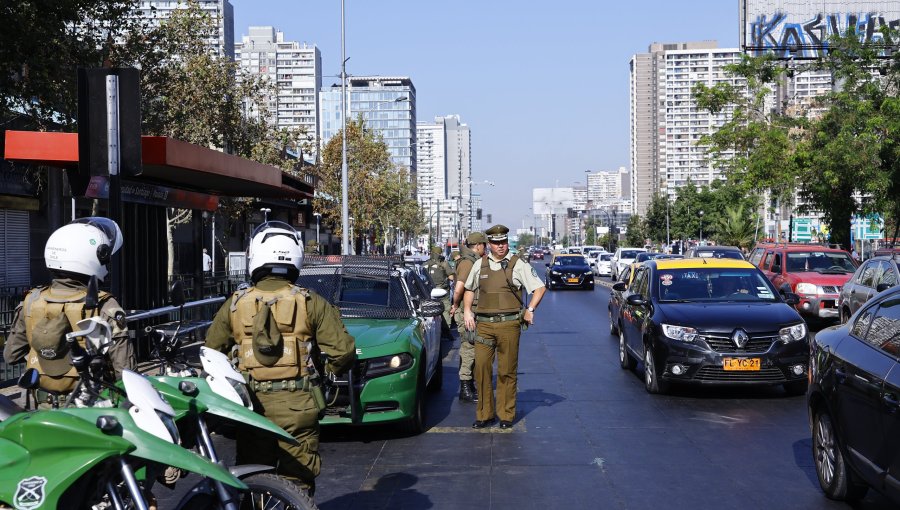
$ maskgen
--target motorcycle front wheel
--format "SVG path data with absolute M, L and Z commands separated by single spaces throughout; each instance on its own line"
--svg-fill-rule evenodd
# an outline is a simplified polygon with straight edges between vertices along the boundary
M 249 488 L 250 490 L 241 494 L 240 510 L 268 509 L 277 510 L 317 510 L 315 503 L 306 493 L 303 489 L 286 479 L 276 475 L 265 473 L 245 477 L 241 479 Z

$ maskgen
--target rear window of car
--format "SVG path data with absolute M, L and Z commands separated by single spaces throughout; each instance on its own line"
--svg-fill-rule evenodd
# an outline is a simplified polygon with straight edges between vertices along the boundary
M 702 258 L 728 258 L 732 259 L 743 260 L 743 256 L 740 252 L 732 250 L 704 250 L 697 252 L 696 256 Z
M 692 269 L 669 269 L 656 271 L 657 295 L 660 301 L 692 302 L 699 301 L 707 301 L 774 302 L 778 300 L 777 296 L 768 280 L 759 271 L 752 269 L 690 268 Z
M 619 258 L 622 259 L 634 259 L 637 255 L 639 253 L 643 253 L 635 250 L 623 250 L 620 254 Z
M 807 252 L 786 252 L 786 266 L 785 268 L 787 272 L 816 272 L 826 274 L 842 274 L 853 273 L 856 271 L 856 267 L 848 254 L 841 252 L 832 252 L 811 251 Z
M 599 260 L 603 261 L 607 261 L 611 260 L 612 254 L 606 253 L 602 254 L 601 253 Z

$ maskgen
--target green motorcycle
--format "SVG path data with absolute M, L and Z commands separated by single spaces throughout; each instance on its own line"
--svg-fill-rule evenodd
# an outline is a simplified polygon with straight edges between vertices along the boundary
M 246 490 L 247 486 L 221 466 L 178 445 L 180 439 L 174 421 L 175 411 L 159 394 L 148 380 L 136 372 L 124 371 L 123 380 L 127 401 L 122 407 L 102 408 L 69 408 L 29 413 L 19 412 L 6 401 L 2 407 L 0 429 L 0 508 L 8 507 L 26 510 L 41 508 L 102 508 L 147 510 L 148 504 L 144 490 L 138 482 L 139 478 L 149 479 L 171 467 L 199 474 L 235 489 Z

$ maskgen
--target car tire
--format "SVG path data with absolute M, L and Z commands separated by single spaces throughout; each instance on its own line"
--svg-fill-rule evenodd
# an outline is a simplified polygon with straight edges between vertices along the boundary
M 608 308 L 608 316 L 609 328 L 610 336 L 618 336 L 619 332 L 616 321 L 613 319 L 611 310 Z
M 668 392 L 668 386 L 666 382 L 660 380 L 660 373 L 656 365 L 651 344 L 648 343 L 645 348 L 644 363 L 644 378 L 645 388 L 648 393 L 655 394 L 664 394 Z
M 783 384 L 783 387 L 788 395 L 793 396 L 805 395 L 807 391 L 808 385 L 808 380 L 800 380 Z
M 425 387 L 425 376 L 424 367 L 419 371 L 416 393 L 412 415 L 405 423 L 404 430 L 411 435 L 419 435 L 426 431 L 426 402 L 424 393 Z
M 627 350 L 624 333 L 619 328 L 619 353 L 620 367 L 625 370 L 633 370 L 636 366 L 636 361 Z
M 863 498 L 868 490 L 867 486 L 856 481 L 847 463 L 839 446 L 830 414 L 825 410 L 820 410 L 815 415 L 813 425 L 812 451 L 817 477 L 821 487 L 826 496 L 831 499 L 843 501 L 854 501 Z
M 427 386 L 428 391 L 435 393 L 439 392 L 441 390 L 443 382 L 443 368 L 442 359 L 438 358 L 434 372 Z

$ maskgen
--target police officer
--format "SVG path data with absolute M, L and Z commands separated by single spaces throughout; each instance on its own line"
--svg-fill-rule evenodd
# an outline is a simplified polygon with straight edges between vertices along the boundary
M 447 291 L 447 295 L 440 299 L 444 305 L 442 332 L 442 336 L 449 339 L 452 339 L 449 328 L 451 321 L 451 315 L 450 311 L 451 303 L 451 293 L 452 291 L 450 282 L 455 279 L 455 273 L 448 263 L 444 259 L 440 248 L 436 246 L 431 248 L 431 257 L 424 265 L 435 287 Z
M 302 237 L 290 226 L 280 221 L 265 222 L 254 231 L 248 251 L 248 268 L 253 286 L 236 292 L 222 305 L 207 333 L 206 346 L 227 353 L 236 344 L 239 355 L 239 368 L 248 380 L 256 409 L 293 436 L 300 445 L 292 445 L 260 435 L 239 431 L 237 446 L 238 464 L 275 465 L 277 474 L 293 479 L 312 496 L 315 490 L 315 478 L 320 473 L 321 461 L 318 451 L 319 426 L 318 419 L 321 403 L 317 405 L 311 385 L 317 381 L 309 362 L 323 352 L 329 357 L 325 371 L 339 375 L 350 369 L 355 359 L 355 342 L 341 321 L 339 310 L 314 292 L 294 285 L 303 261 Z
M 508 237 L 509 229 L 502 225 L 496 225 L 485 231 L 490 246 L 490 255 L 474 266 L 465 283 L 464 306 L 464 317 L 466 329 L 477 333 L 475 348 L 475 376 L 479 397 L 473 428 L 480 429 L 492 425 L 499 415 L 501 429 L 508 429 L 512 427 L 516 412 L 518 348 L 521 326 L 533 324 L 535 311 L 539 304 L 545 291 L 544 284 L 530 264 L 509 252 Z M 492 385 L 494 356 L 498 364 L 496 410 Z M 523 289 L 532 295 L 529 305 L 524 309 Z M 478 304 L 477 311 L 472 306 L 477 299 Z
M 124 322 L 124 312 L 113 296 L 105 292 L 99 292 L 98 310 L 84 309 L 88 283 L 92 275 L 102 282 L 108 274 L 107 266 L 112 255 L 121 248 L 123 239 L 118 225 L 110 219 L 99 217 L 79 218 L 53 232 L 45 245 L 45 264 L 52 276 L 51 285 L 33 288 L 16 310 L 12 328 L 2 353 L 7 363 L 16 363 L 25 358 L 27 368 L 34 368 L 41 374 L 38 400 L 50 402 L 60 396 L 65 396 L 75 389 L 79 377 L 71 362 L 71 357 L 65 337 L 66 333 L 80 329 L 75 325 L 82 319 L 98 315 L 108 322 L 111 328 L 113 342 L 107 353 L 115 374 L 108 374 L 109 379 L 120 378 L 123 369 L 133 369 L 135 365 L 134 353 Z
M 460 363 L 459 374 L 460 384 L 459 401 L 464 402 L 477 402 L 478 398 L 473 378 L 473 371 L 475 360 L 475 335 L 466 331 L 462 308 L 460 306 L 463 299 L 465 282 L 474 265 L 480 261 L 485 254 L 487 238 L 482 232 L 474 232 L 467 237 L 465 244 L 460 250 L 461 257 L 456 268 L 457 276 L 453 296 L 453 304 L 450 309 L 456 321 L 460 339 L 460 345 L 459 349 Z M 473 302 L 473 309 L 478 304 Z

